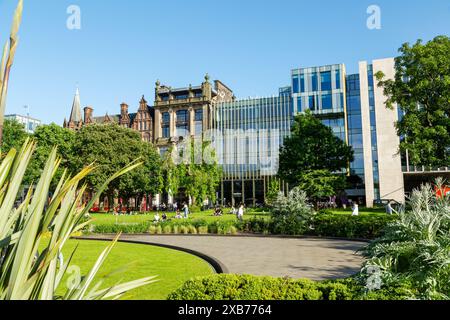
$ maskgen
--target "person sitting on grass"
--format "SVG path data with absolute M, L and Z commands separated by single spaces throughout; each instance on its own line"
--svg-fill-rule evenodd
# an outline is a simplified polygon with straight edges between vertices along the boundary
M 161 219 L 159 215 L 159 213 L 156 213 L 154 216 L 154 223 L 159 223 Z
M 167 217 L 166 213 L 163 213 L 162 217 L 162 221 L 164 222 L 167 221 Z
M 181 213 L 179 209 L 177 209 L 175 219 L 182 219 Z
M 223 214 L 223 212 L 221 208 L 219 207 L 221 206 L 217 206 L 215 209 L 214 214 L 214 216 L 222 216 Z

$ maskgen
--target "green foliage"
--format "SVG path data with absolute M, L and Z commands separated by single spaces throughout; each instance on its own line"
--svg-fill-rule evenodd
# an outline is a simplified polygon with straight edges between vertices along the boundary
M 48 157 L 53 150 L 54 146 L 58 146 L 57 154 L 61 159 L 61 165 L 56 174 L 53 183 L 54 186 L 61 176 L 65 169 L 69 168 L 71 161 L 73 158 L 73 146 L 75 139 L 75 133 L 70 130 L 62 128 L 54 123 L 50 125 L 43 125 L 38 127 L 32 137 L 37 143 L 37 147 L 25 177 L 25 183 L 30 184 L 38 179 L 41 173 L 41 171 Z
M 14 120 L 5 120 L 3 130 L 3 141 L 1 151 L 5 156 L 12 148 L 19 149 L 28 137 L 29 136 L 25 130 L 24 125 Z
M 361 239 L 374 239 L 381 236 L 384 230 L 388 224 L 397 219 L 397 217 L 384 214 L 374 215 L 361 215 L 357 216 L 329 214 L 319 214 L 314 217 L 313 230 L 309 233 L 312 235 L 327 237 L 356 238 Z
M 71 289 L 67 289 L 64 296 L 57 296 L 55 292 L 69 267 L 72 255 L 61 265 L 60 257 L 64 246 L 71 235 L 83 229 L 87 223 L 80 223 L 100 195 L 110 182 L 140 165 L 139 163 L 132 163 L 105 180 L 86 208 L 81 203 L 81 197 L 86 189 L 85 185 L 79 188 L 80 181 L 95 169 L 91 166 L 86 167 L 72 178 L 65 171 L 56 188 L 52 190 L 51 183 L 61 162 L 58 158 L 56 148 L 52 150 L 36 186 L 29 191 L 24 201 L 15 208 L 15 203 L 28 165 L 31 159 L 35 144 L 27 140 L 20 151 L 12 149 L 0 164 L 0 299 L 13 300 L 44 300 L 63 299 L 67 300 L 94 299 L 107 299 L 119 297 L 128 290 L 153 282 L 153 277 L 125 284 L 119 284 L 109 289 L 101 290 L 96 289 L 88 291 L 97 272 L 117 240 L 104 250 L 95 264 L 85 277 Z M 53 191 L 52 199 L 48 198 L 49 191 Z
M 266 204 L 271 207 L 276 200 L 281 189 L 280 188 L 280 184 L 279 180 L 275 179 L 276 180 L 271 180 L 269 186 L 268 185 L 268 190 L 266 196 Z
M 351 147 L 334 135 L 332 129 L 324 124 L 310 112 L 308 110 L 306 113 L 297 115 L 294 122 L 291 136 L 286 139 L 280 153 L 279 173 L 280 177 L 291 185 L 297 186 L 300 181 L 298 180 L 304 172 L 318 170 L 327 170 L 331 172 L 338 172 L 348 167 L 349 163 L 353 160 L 353 151 Z
M 297 235 L 304 234 L 310 227 L 315 212 L 314 211 L 307 202 L 308 201 L 306 193 L 302 191 L 298 188 L 294 188 L 287 197 L 280 193 L 275 201 L 273 210 L 272 211 L 273 231 L 276 233 L 291 235 Z
M 369 258 L 362 271 L 363 277 L 369 267 L 375 266 L 380 269 L 380 277 L 385 286 L 408 281 L 419 290 L 421 297 L 428 299 L 450 299 L 450 197 L 436 197 L 436 189 L 430 185 L 425 185 L 419 190 L 415 190 L 410 201 L 411 211 L 401 212 L 398 220 L 388 225 L 384 235 L 370 244 L 365 251 L 365 255 Z M 442 180 L 438 180 L 436 188 L 442 189 L 443 184 Z
M 284 278 L 261 277 L 246 275 L 235 275 L 224 274 L 206 277 L 196 278 L 188 281 L 180 288 L 169 295 L 168 300 L 243 300 L 257 301 L 258 300 L 388 300 L 402 300 L 411 298 L 410 291 L 402 287 L 398 287 L 394 290 L 390 292 L 383 290 L 366 295 L 363 288 L 358 285 L 357 282 L 351 279 L 316 282 L 304 279 L 295 280 Z
M 115 191 L 119 190 L 119 196 L 128 199 L 132 197 L 147 194 L 157 194 L 161 189 L 161 161 L 159 155 L 154 147 L 150 144 L 142 141 L 139 133 L 133 130 L 116 125 L 93 125 L 84 127 L 77 133 L 76 140 L 73 147 L 73 152 L 75 156 L 72 162 L 72 168 L 76 170 L 94 162 L 101 169 L 87 176 L 87 182 L 94 188 L 102 183 L 109 175 L 136 158 L 141 158 L 144 162 L 143 166 L 132 172 L 128 173 L 110 185 L 107 191 L 108 196 L 112 197 Z
M 408 137 L 401 142 L 400 148 L 403 152 L 408 151 L 411 163 L 415 165 L 434 166 L 440 166 L 444 167 L 450 165 L 450 38 L 446 36 L 439 36 L 425 44 L 420 40 L 412 45 L 405 43 L 400 49 L 401 56 L 397 57 L 395 63 L 396 74 L 394 79 L 384 79 L 384 74 L 380 73 L 376 75 L 379 81 L 379 86 L 384 88 L 385 95 L 389 97 L 387 104 L 388 108 L 397 103 L 405 114 L 403 118 L 397 123 L 398 135 Z
M 346 186 L 346 179 L 345 175 L 341 174 L 334 174 L 327 170 L 313 170 L 309 171 L 301 172 L 297 178 L 298 183 L 298 187 L 307 194 L 308 198 L 316 202 L 323 198 L 328 197 L 335 195 L 340 191 L 345 190 Z

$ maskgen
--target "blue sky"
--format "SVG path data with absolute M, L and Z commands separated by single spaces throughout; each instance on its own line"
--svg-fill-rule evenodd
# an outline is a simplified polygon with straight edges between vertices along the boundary
M 405 42 L 413 42 L 418 38 L 429 40 L 440 34 L 450 35 L 450 4 L 448 0 L 411 1 L 373 0 L 320 1 L 286 0 L 230 0 L 224 1 L 200 0 L 25 0 L 24 21 L 20 32 L 21 40 L 12 74 L 6 113 L 26 113 L 23 105 L 28 105 L 31 115 L 47 123 L 54 122 L 62 124 L 64 117 L 68 117 L 77 83 L 80 89 L 82 106 L 91 105 L 97 115 L 117 113 L 121 102 L 127 102 L 132 112 L 136 110 L 142 93 L 151 104 L 154 98 L 154 83 L 158 78 L 163 83 L 174 87 L 200 84 L 207 71 L 213 79 L 220 79 L 233 89 L 237 97 L 276 95 L 279 86 L 289 85 L 290 70 L 295 68 L 337 63 L 346 63 L 348 73 L 355 72 L 358 61 L 395 56 L 400 45 Z M 0 0 L 0 41 L 5 42 L 8 32 L 16 0 Z M 381 8 L 382 30 L 370 30 L 366 27 L 367 7 L 375 3 Z M 66 29 L 67 7 L 73 4 L 81 8 L 81 30 Z

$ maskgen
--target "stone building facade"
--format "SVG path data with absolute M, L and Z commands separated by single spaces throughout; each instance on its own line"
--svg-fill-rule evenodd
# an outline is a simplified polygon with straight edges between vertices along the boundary
M 229 102 L 235 99 L 232 90 L 220 81 L 216 79 L 212 85 L 207 74 L 200 86 L 190 86 L 183 88 L 173 88 L 156 81 L 154 106 L 149 106 L 143 95 L 139 103 L 139 107 L 136 113 L 130 113 L 128 104 L 124 103 L 120 104 L 120 114 L 94 117 L 94 109 L 89 106 L 85 107 L 82 116 L 79 90 L 76 91 L 69 120 L 64 120 L 64 127 L 73 130 L 79 130 L 84 126 L 92 124 L 103 124 L 114 123 L 138 131 L 141 135 L 143 141 L 154 143 L 162 154 L 171 146 L 187 135 L 198 136 L 212 126 L 213 104 L 221 102 Z

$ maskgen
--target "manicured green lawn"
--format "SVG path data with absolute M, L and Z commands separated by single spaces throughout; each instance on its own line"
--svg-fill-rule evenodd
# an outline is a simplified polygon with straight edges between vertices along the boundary
M 360 216 L 361 215 L 373 215 L 386 214 L 386 209 L 384 208 L 363 208 L 365 207 L 359 209 Z M 351 215 L 352 213 L 352 209 L 350 208 L 346 208 L 348 209 L 333 209 L 330 211 L 334 214 L 343 215 Z
M 154 220 L 154 212 L 149 214 L 131 215 L 125 215 L 115 216 L 111 214 L 91 214 L 91 218 L 93 219 L 93 224 L 96 225 L 123 224 L 127 223 L 131 224 L 136 223 L 140 223 Z M 223 216 L 219 217 L 215 217 L 212 210 L 205 211 L 195 212 L 190 215 L 189 220 L 204 220 L 208 222 L 219 221 L 236 221 L 237 219 L 235 215 L 229 214 L 230 209 L 225 209 Z M 249 210 L 244 214 L 244 219 L 251 219 L 255 216 L 259 218 L 269 218 L 270 216 L 268 211 L 263 211 Z M 172 212 L 167 212 L 168 219 L 174 219 L 176 214 Z M 160 216 L 162 213 L 160 211 Z
M 159 281 L 149 285 L 132 291 L 126 294 L 122 299 L 154 300 L 165 300 L 167 295 L 179 287 L 186 281 L 194 277 L 214 274 L 214 270 L 208 263 L 201 259 L 183 252 L 153 246 L 123 243 L 117 243 L 111 252 L 98 274 L 96 280 L 124 267 L 124 271 L 113 275 L 104 282 L 104 286 L 110 286 L 115 284 L 119 281 L 124 282 L 138 279 L 149 276 L 158 276 Z M 108 244 L 108 242 L 96 241 L 82 241 L 70 240 L 65 247 L 63 251 L 64 257 L 67 259 L 74 248 L 79 245 L 71 265 L 79 266 L 82 275 L 86 274 L 94 264 L 100 254 Z M 65 292 L 64 288 L 57 293 L 61 294 Z M 63 280 L 62 285 L 66 284 L 67 277 Z

